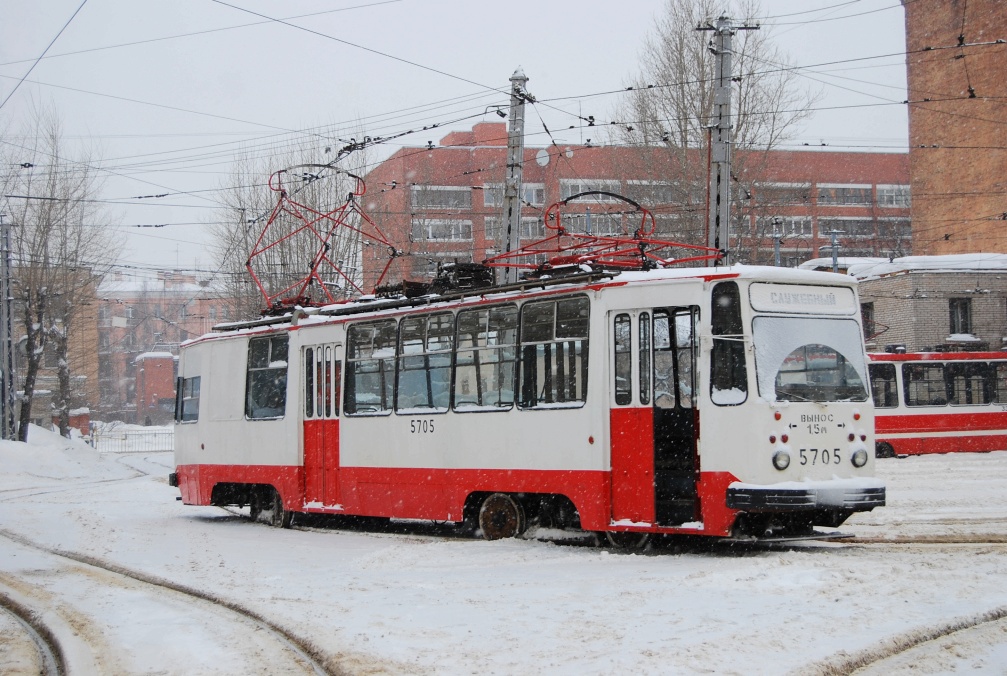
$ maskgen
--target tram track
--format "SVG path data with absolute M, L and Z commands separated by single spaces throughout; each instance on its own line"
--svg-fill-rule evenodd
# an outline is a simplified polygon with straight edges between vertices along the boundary
M 939 535 L 879 537 L 867 537 L 859 536 L 845 544 L 851 545 L 867 545 L 872 546 L 883 545 L 1007 545 L 1007 534 L 941 534 Z
M 5 652 L 11 653 L 24 652 L 25 646 L 16 644 L 30 643 L 26 650 L 33 651 L 36 658 L 31 664 L 16 665 L 6 665 L 5 669 L 17 670 L 20 665 L 26 673 L 36 668 L 38 673 L 45 676 L 63 676 L 67 673 L 65 656 L 60 641 L 38 613 L 0 590 L 0 611 L 11 619 L 21 630 L 21 635 L 8 637 L 5 643 Z
M 291 653 L 292 660 L 306 673 L 311 673 L 321 676 L 342 676 L 347 672 L 336 663 L 334 657 L 327 655 L 309 641 L 255 611 L 240 604 L 201 590 L 164 579 L 89 555 L 43 545 L 17 533 L 0 528 L 0 536 L 29 549 L 77 564 L 154 588 L 160 593 L 178 594 L 235 615 L 243 622 L 269 635 Z M 26 623 L 45 645 L 54 646 L 58 655 L 63 659 L 58 640 L 30 609 L 0 593 L 0 607 L 18 618 L 20 623 Z M 60 666 L 57 671 L 44 673 L 65 674 L 65 666 Z M 10 603 L 3 602 L 6 597 Z
M 821 676 L 843 676 L 865 672 L 875 665 L 898 656 L 931 641 L 935 641 L 959 633 L 980 628 L 1007 618 L 1007 606 L 1001 606 L 991 610 L 924 627 L 920 627 L 887 638 L 875 645 L 852 653 L 843 652 L 821 661 L 795 670 L 794 674 Z

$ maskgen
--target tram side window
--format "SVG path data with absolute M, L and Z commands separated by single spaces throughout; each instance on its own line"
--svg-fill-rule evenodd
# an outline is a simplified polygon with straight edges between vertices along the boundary
M 200 395 L 200 376 L 186 378 L 178 378 L 176 387 L 177 389 L 176 422 L 193 422 L 198 420 L 198 415 Z
M 512 408 L 514 400 L 518 329 L 518 311 L 516 306 L 508 305 L 459 312 L 457 323 L 457 349 L 454 379 L 454 411 L 498 411 Z
M 347 333 L 346 375 L 344 407 L 346 415 L 365 415 L 386 414 L 391 411 L 395 372 L 396 326 L 395 319 L 351 326 Z
M 631 332 L 631 320 L 629 314 L 620 314 L 615 317 L 614 328 L 615 363 L 614 381 L 615 403 L 619 405 L 626 405 L 632 402 L 632 355 Z
M 1007 362 L 991 362 L 990 366 L 993 372 L 994 384 L 994 403 L 1007 403 Z
M 985 405 L 991 402 L 993 395 L 993 385 L 991 381 L 991 371 L 989 365 L 984 362 L 958 362 L 946 364 L 945 371 L 950 393 L 950 405 Z
M 713 337 L 711 355 L 711 398 L 714 403 L 720 405 L 735 405 L 743 403 L 747 398 L 747 382 L 745 348 L 741 311 L 740 290 L 735 282 L 722 282 L 713 287 L 712 294 L 711 328 Z
M 895 364 L 870 364 L 868 368 L 874 407 L 879 408 L 893 408 L 898 406 L 898 397 Z
M 287 369 L 287 357 L 288 339 L 284 334 L 250 339 L 248 345 L 248 352 L 245 407 L 245 416 L 250 419 L 269 419 L 283 417 L 286 401 Z
M 905 402 L 907 406 L 942 406 L 947 404 L 947 393 L 945 381 L 943 364 L 903 364 L 903 381 L 905 388 Z
M 520 396 L 519 405 L 523 408 L 550 408 L 583 405 L 587 389 L 588 340 L 590 301 L 583 296 L 556 300 L 528 302 L 521 308 L 521 331 Z
M 400 325 L 398 360 L 398 385 L 396 391 L 396 412 L 412 412 L 416 410 L 442 412 L 448 409 L 450 398 L 450 378 L 454 333 L 453 315 L 449 312 L 403 318 Z

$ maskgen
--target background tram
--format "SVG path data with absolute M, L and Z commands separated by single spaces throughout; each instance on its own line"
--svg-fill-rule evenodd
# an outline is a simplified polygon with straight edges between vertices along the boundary
M 466 522 L 488 539 L 520 535 L 530 524 L 630 535 L 654 533 L 760 537 L 809 534 L 815 526 L 838 526 L 853 513 L 884 505 L 885 485 L 874 477 L 873 420 L 855 280 L 829 273 L 738 266 L 726 268 L 584 273 L 430 296 L 352 302 L 224 326 L 181 347 L 176 415 L 176 471 L 171 478 L 186 505 L 249 505 L 252 517 L 285 527 L 296 512 Z
M 1007 449 L 1007 352 L 964 352 L 960 353 L 871 353 L 869 368 L 875 411 L 877 457 L 932 453 L 963 452 L 986 452 Z

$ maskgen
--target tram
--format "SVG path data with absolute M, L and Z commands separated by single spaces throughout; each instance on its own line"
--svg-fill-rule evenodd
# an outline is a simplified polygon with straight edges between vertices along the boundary
M 184 343 L 180 351 L 173 483 L 187 505 L 248 505 L 252 517 L 285 527 L 296 514 L 315 513 L 464 523 L 488 539 L 518 536 L 532 525 L 607 533 L 614 541 L 657 533 L 759 538 L 812 535 L 814 527 L 837 527 L 854 513 L 885 505 L 885 485 L 874 477 L 874 419 L 855 279 L 831 273 L 747 266 L 619 271 L 578 267 L 576 271 L 506 284 L 386 298 L 368 296 L 322 307 L 294 308 L 277 316 L 217 326 L 212 333 Z
M 929 352 L 925 353 L 871 353 L 869 370 L 875 413 L 876 457 L 953 452 L 986 452 L 1007 449 L 1007 352 L 964 352 L 946 353 Z

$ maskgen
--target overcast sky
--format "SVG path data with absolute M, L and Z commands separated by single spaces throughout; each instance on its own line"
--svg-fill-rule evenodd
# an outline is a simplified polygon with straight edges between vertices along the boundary
M 0 111 L 0 131 L 9 145 L 22 119 L 37 103 L 53 104 L 64 119 L 66 136 L 97 141 L 109 173 L 102 193 L 129 242 L 121 263 L 141 276 L 160 268 L 211 268 L 213 260 L 206 250 L 205 223 L 235 217 L 217 207 L 217 191 L 225 180 L 233 150 L 322 126 L 327 137 L 346 138 L 359 132 L 382 137 L 431 124 L 459 122 L 382 145 L 375 153 L 378 158 L 401 146 L 436 142 L 451 128 L 466 129 L 479 120 L 499 121 L 486 107 L 507 102 L 508 79 L 518 66 L 529 76 L 528 90 L 541 100 L 561 99 L 528 112 L 528 145 L 548 144 L 541 125 L 547 124 L 558 142 L 581 143 L 577 115 L 610 121 L 619 93 L 636 72 L 640 49 L 664 1 L 528 0 L 494 3 L 465 0 L 225 0 L 88 0 L 0 1 L 0 102 L 6 98 L 62 28 L 66 28 Z M 792 145 L 864 150 L 904 150 L 906 143 L 904 14 L 899 0 L 763 0 L 762 26 L 799 67 L 805 84 L 825 94 Z

